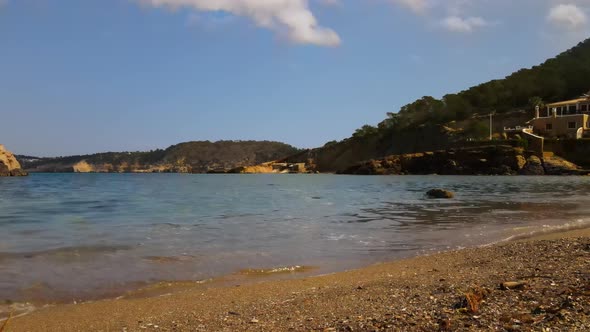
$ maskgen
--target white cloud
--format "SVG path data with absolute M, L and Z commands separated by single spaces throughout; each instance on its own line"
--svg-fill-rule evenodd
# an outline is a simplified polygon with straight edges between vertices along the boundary
M 579 7 L 573 4 L 561 4 L 555 6 L 551 8 L 547 17 L 547 20 L 555 25 L 563 28 L 575 30 L 587 24 L 588 19 L 587 16 L 583 10 Z
M 428 0 L 392 0 L 394 4 L 395 3 L 401 5 L 408 8 L 417 13 L 423 13 L 429 8 L 430 4 Z
M 339 46 L 340 38 L 334 30 L 320 26 L 309 8 L 307 0 L 138 0 L 144 3 L 156 7 L 163 7 L 178 8 L 185 7 L 200 11 L 221 11 L 250 18 L 258 26 L 270 29 L 284 34 L 291 42 L 302 44 L 310 44 L 322 46 Z
M 442 24 L 446 29 L 453 32 L 457 32 L 468 33 L 473 31 L 477 28 L 483 27 L 488 25 L 487 21 L 480 17 L 469 17 L 465 18 L 457 16 L 450 16 L 443 19 Z
M 435 22 L 439 22 L 440 26 L 451 32 L 469 33 L 483 27 L 493 25 L 484 18 L 469 13 L 475 8 L 481 10 L 486 1 L 480 0 L 388 0 L 393 4 L 411 9 L 415 13 L 425 17 L 430 21 Z

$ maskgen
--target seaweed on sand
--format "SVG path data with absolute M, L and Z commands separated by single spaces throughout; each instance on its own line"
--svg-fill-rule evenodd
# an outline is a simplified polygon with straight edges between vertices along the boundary
M 464 293 L 463 297 L 455 304 L 454 308 L 461 312 L 477 313 L 479 311 L 480 305 L 484 300 L 490 292 L 488 289 L 481 287 L 472 287 L 468 291 Z

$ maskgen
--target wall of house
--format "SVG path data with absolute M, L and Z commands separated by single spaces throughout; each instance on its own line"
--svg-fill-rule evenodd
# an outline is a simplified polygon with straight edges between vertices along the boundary
M 576 115 L 572 115 L 553 117 L 543 117 L 532 120 L 532 124 L 534 128 L 535 133 L 545 137 L 563 137 L 576 138 L 576 131 L 581 127 L 588 130 L 588 114 L 578 114 Z M 569 128 L 567 123 L 576 121 L 576 128 Z M 553 129 L 549 130 L 546 129 L 547 124 L 551 124 Z
M 528 145 L 527 150 L 532 152 L 541 159 L 543 157 L 544 147 L 544 138 L 536 135 L 525 132 L 522 132 L 521 134 L 523 138 L 527 140 L 528 141 Z

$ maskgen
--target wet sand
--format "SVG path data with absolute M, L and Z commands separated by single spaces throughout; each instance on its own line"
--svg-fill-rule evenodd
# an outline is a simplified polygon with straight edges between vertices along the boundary
M 161 284 L 123 298 L 79 304 L 60 305 L 43 308 L 24 316 L 11 319 L 4 331 L 288 331 L 440 331 L 472 331 L 487 330 L 514 331 L 590 331 L 590 230 L 585 229 L 541 236 L 483 248 L 465 249 L 370 266 L 362 269 L 321 276 L 290 280 L 268 281 L 229 286 L 220 284 L 215 286 L 192 283 Z M 505 282 L 516 282 L 505 287 L 499 287 Z

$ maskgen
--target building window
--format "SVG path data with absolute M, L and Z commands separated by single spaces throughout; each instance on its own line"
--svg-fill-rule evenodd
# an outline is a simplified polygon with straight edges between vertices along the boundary
M 568 129 L 576 129 L 576 122 L 568 122 Z
M 586 104 L 582 105 L 581 106 L 581 110 L 584 112 L 588 111 L 588 105 Z
M 552 124 L 551 123 L 547 123 L 546 126 L 546 130 L 552 130 Z
M 577 110 L 577 108 L 574 104 L 574 106 L 569 106 L 569 108 L 568 113 L 571 114 L 575 114 Z

